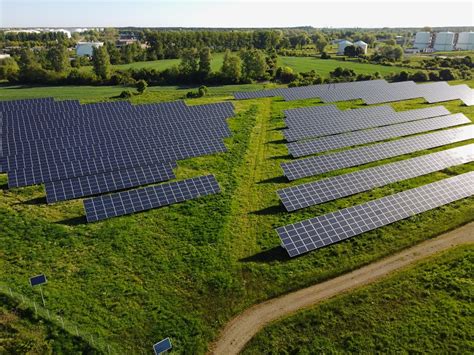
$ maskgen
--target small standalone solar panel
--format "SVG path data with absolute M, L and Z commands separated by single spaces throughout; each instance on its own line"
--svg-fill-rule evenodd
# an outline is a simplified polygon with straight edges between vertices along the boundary
M 474 171 L 405 191 L 358 205 L 282 227 L 276 229 L 283 246 L 291 257 L 324 247 L 395 222 L 467 197 L 474 195 Z
M 100 196 L 93 198 L 84 200 L 84 205 L 87 221 L 92 222 L 114 217 L 152 209 L 184 201 L 211 194 L 220 193 L 220 188 L 213 174 L 198 177 L 139 189 L 126 191 L 113 194 Z
M 456 114 L 425 119 L 421 120 L 398 124 L 351 132 L 337 135 L 327 136 L 312 140 L 288 143 L 287 146 L 290 154 L 294 157 L 299 157 L 341 148 L 353 146 L 380 141 L 393 138 L 415 134 L 437 129 L 446 128 L 469 123 L 471 122 L 464 114 Z
M 466 140 L 474 138 L 474 124 L 462 127 L 439 131 L 400 139 L 352 149 L 298 160 L 281 164 L 285 175 L 289 180 L 293 180 L 339 169 L 360 165 L 401 155 L 432 148 Z
M 474 161 L 474 144 L 467 145 L 417 157 L 357 171 L 287 188 L 276 191 L 288 212 L 348 196 L 392 183 L 424 175 L 454 166 L 463 164 Z
M 124 170 L 110 172 L 94 175 L 85 176 L 64 180 L 49 182 L 45 183 L 46 197 L 48 203 L 72 199 L 99 194 L 126 189 L 143 185 L 161 182 L 175 178 L 173 170 L 176 164 L 171 162 L 162 164 L 147 166 L 142 166 Z
M 171 340 L 168 338 L 166 338 L 153 345 L 153 348 L 155 355 L 159 355 L 164 353 L 172 348 Z

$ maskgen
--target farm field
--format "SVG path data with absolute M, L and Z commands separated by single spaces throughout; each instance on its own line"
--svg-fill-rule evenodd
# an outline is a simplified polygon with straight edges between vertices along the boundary
M 85 224 L 81 200 L 45 205 L 43 186 L 37 186 L 8 190 L 6 174 L 0 175 L 0 240 L 3 255 L 0 276 L 3 283 L 30 299 L 38 299 L 38 293 L 31 290 L 26 280 L 33 274 L 43 272 L 49 276 L 49 283 L 44 289 L 48 308 L 108 343 L 112 348 L 136 352 L 148 351 L 155 340 L 170 336 L 176 353 L 204 353 L 225 322 L 250 305 L 343 273 L 473 220 L 474 198 L 469 198 L 365 234 L 346 242 L 331 246 L 295 259 L 289 259 L 279 246 L 280 242 L 273 228 L 401 191 L 474 169 L 473 163 L 393 184 L 289 214 L 280 206 L 275 190 L 337 173 L 330 173 L 289 183 L 283 177 L 279 164 L 290 159 L 282 139 L 283 109 L 320 104 L 318 99 L 288 102 L 276 97 L 256 100 L 233 101 L 238 115 L 228 121 L 234 135 L 225 141 L 229 152 L 178 162 L 177 179 L 214 173 L 222 189 L 221 194 L 146 212 L 90 224 Z M 102 101 L 118 94 L 124 88 L 114 87 L 72 87 L 24 88 L 0 87 L 0 97 L 4 99 L 49 96 L 65 99 L 77 98 L 85 102 Z M 167 101 L 182 98 L 188 89 L 161 87 L 151 88 L 143 95 L 131 98 L 133 103 Z M 211 87 L 209 97 L 186 100 L 189 105 L 230 100 L 232 91 L 256 89 L 263 85 Z M 462 112 L 474 122 L 474 111 L 456 100 L 443 104 L 452 112 Z M 403 110 L 431 106 L 418 99 L 393 104 L 394 109 Z M 427 153 L 424 151 L 365 165 L 373 166 Z M 338 103 L 339 108 L 353 108 L 363 106 L 360 101 Z M 437 151 L 474 142 L 472 140 L 431 150 Z M 337 174 L 357 170 L 359 167 L 341 170 Z
M 468 245 L 444 252 L 394 275 L 379 283 L 330 300 L 316 307 L 296 314 L 288 318 L 270 325 L 253 338 L 242 353 L 249 354 L 312 353 L 373 352 L 471 353 L 474 349 L 469 339 L 473 336 L 470 324 L 470 295 L 473 291 L 469 271 L 474 261 L 474 245 Z

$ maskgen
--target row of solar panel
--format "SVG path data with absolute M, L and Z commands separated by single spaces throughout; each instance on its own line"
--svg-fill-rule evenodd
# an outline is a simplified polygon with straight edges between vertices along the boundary
M 311 119 L 299 124 L 299 125 L 283 131 L 286 141 L 294 141 L 308 138 L 324 136 L 346 132 L 401 123 L 422 119 L 450 114 L 450 112 L 442 106 L 432 107 L 381 114 L 377 114 L 371 117 L 354 117 L 349 113 L 339 118 L 331 116 L 330 117 L 324 116 L 315 120 Z M 349 110 L 353 112 L 358 110 Z
M 452 86 L 444 82 L 439 82 L 423 84 L 416 84 L 411 81 L 392 83 L 390 84 L 383 80 L 368 81 L 315 85 L 303 87 L 272 89 L 253 92 L 241 92 L 233 94 L 236 99 L 242 99 L 281 96 L 287 101 L 314 98 L 320 98 L 324 102 L 332 102 L 361 99 L 367 104 L 371 104 L 404 100 L 424 97 L 423 98 L 430 103 L 459 99 L 469 106 L 474 104 L 474 91 L 466 85 L 456 85 Z

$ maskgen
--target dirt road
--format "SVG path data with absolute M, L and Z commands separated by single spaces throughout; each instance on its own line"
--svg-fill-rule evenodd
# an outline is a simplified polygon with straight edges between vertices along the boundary
M 267 324 L 280 318 L 288 316 L 300 310 L 313 306 L 322 301 L 361 286 L 366 285 L 382 278 L 393 272 L 432 255 L 461 244 L 474 243 L 474 222 L 462 227 L 421 243 L 415 246 L 351 272 L 329 280 L 253 306 L 229 322 L 225 327 L 216 342 L 212 345 L 210 350 L 211 354 L 225 355 L 238 354 L 252 337 Z

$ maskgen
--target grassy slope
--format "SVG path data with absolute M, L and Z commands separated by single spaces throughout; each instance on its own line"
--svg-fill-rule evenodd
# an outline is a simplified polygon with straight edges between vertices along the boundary
M 222 194 L 142 213 L 85 225 L 81 201 L 64 202 L 49 206 L 44 204 L 44 188 L 39 186 L 10 190 L 6 189 L 6 175 L 0 175 L 0 240 L 1 250 L 0 279 L 31 298 L 38 298 L 27 285 L 27 277 L 45 271 L 50 281 L 45 289 L 48 304 L 55 313 L 62 309 L 64 316 L 90 332 L 98 333 L 112 345 L 120 345 L 131 351 L 146 350 L 154 340 L 167 336 L 172 337 L 176 351 L 202 353 L 224 322 L 247 306 L 282 293 L 303 287 L 362 265 L 472 220 L 473 197 L 360 236 L 350 241 L 332 246 L 296 259 L 288 259 L 282 250 L 273 228 L 400 191 L 474 169 L 474 163 L 391 185 L 289 214 L 282 209 L 275 193 L 276 189 L 303 182 L 287 183 L 281 176 L 280 163 L 289 159 L 281 134 L 283 109 L 317 104 L 318 100 L 286 102 L 277 98 L 234 102 L 239 115 L 229 121 L 235 135 L 226 141 L 229 153 L 179 162 L 178 179 L 209 173 L 215 174 L 223 190 Z M 94 88 L 71 88 L 68 93 L 62 88 L 0 89 L 2 99 L 5 92 L 22 93 L 26 96 L 58 94 L 60 98 L 83 97 L 90 102 Z M 159 88 L 139 97 L 133 97 L 134 102 L 150 102 L 183 97 L 183 92 L 174 88 Z M 227 100 L 235 87 L 211 88 L 211 96 L 187 101 L 191 104 Z M 463 112 L 474 120 L 472 109 L 460 105 L 457 100 L 444 105 L 453 112 Z M 393 104 L 398 110 L 429 106 L 419 99 Z M 97 100 L 107 99 L 109 88 L 100 87 Z M 358 107 L 360 102 L 341 103 L 340 107 Z M 418 152 L 404 157 L 420 155 L 427 152 Z M 336 172 L 340 173 L 358 169 L 354 168 Z
M 432 258 L 393 276 L 379 283 L 330 300 L 314 308 L 299 313 L 269 326 L 259 333 L 247 346 L 242 354 L 353 353 L 470 353 L 474 352 L 472 321 L 473 313 L 471 303 L 474 288 L 469 271 L 474 263 L 474 246 L 464 246 Z

